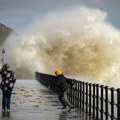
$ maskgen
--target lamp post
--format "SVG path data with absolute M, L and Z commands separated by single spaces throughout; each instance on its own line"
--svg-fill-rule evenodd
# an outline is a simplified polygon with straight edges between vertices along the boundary
M 2 51 L 3 57 L 1 60 L 4 66 L 4 59 L 5 49 L 3 47 Z

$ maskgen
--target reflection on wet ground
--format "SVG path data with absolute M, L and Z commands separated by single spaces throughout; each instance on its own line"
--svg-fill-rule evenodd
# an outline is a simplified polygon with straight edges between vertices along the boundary
M 61 107 L 61 105 L 58 99 L 56 94 L 45 87 L 35 80 L 18 80 L 13 91 L 12 96 L 11 107 L 12 111 L 10 112 L 2 112 L 1 106 L 1 102 L 2 94 L 0 90 L 0 120 L 93 120 L 86 115 L 82 112 L 78 110 L 73 112 L 68 112 L 68 110 L 65 110 L 57 109 Z

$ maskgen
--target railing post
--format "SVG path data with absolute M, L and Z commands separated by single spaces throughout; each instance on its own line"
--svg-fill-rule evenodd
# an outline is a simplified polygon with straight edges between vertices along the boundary
M 73 88 L 72 87 L 73 91 L 73 104 L 75 107 L 76 101 L 76 90 Z M 76 86 L 76 81 L 73 80 L 73 82 Z
M 74 103 L 77 108 L 78 106 L 78 93 L 77 95 L 78 91 L 78 84 L 77 80 L 73 80 L 75 81 L 75 84 L 76 88 L 74 88 L 74 99 L 75 103 Z
M 72 105 L 72 87 L 69 85 L 68 84 L 69 88 L 69 101 Z M 71 80 L 73 83 L 72 79 Z
M 71 103 L 70 100 L 70 94 L 71 92 L 70 87 L 68 87 L 67 98 L 70 103 Z
M 120 88 L 118 88 L 117 91 L 117 117 L 118 119 L 116 120 L 120 120 Z
M 86 113 L 88 113 L 88 81 L 86 84 Z
M 108 120 L 108 114 L 109 116 L 108 109 L 108 86 L 105 86 L 105 117 L 106 119 L 104 120 Z
M 99 117 L 99 84 L 97 84 L 96 87 L 96 119 L 100 118 Z
M 103 111 L 104 113 L 103 108 L 103 102 L 104 104 L 103 99 L 103 93 L 104 91 L 103 90 L 104 86 L 103 85 L 99 86 L 101 87 L 101 120 L 103 120 Z
M 80 97 L 80 82 L 78 80 L 77 85 L 77 92 L 78 96 L 77 94 L 78 98 L 78 109 L 80 106 L 80 99 L 79 101 Z
M 111 120 L 114 120 L 114 88 L 113 87 L 109 90 L 111 90 Z
M 89 115 L 91 115 L 91 107 L 92 109 L 91 104 L 91 96 L 92 96 L 91 92 L 91 88 L 92 84 L 90 82 L 89 87 Z
M 76 98 L 75 94 L 76 92 L 74 88 L 72 88 L 73 96 L 73 106 L 75 106 L 75 96 Z M 73 82 L 76 86 L 76 81 L 74 80 L 73 81 Z
M 84 101 L 85 89 L 85 83 L 83 81 L 83 102 L 82 100 L 83 106 L 83 112 L 84 110 Z
M 96 111 L 95 104 L 95 97 L 96 99 L 95 92 L 95 84 L 93 84 L 93 118 L 95 118 L 95 109 Z
M 72 87 L 70 87 L 71 91 L 71 96 L 70 100 L 72 105 L 73 105 L 73 91 Z M 73 80 L 72 81 L 73 83 Z
M 82 109 L 82 82 L 80 80 L 80 109 Z

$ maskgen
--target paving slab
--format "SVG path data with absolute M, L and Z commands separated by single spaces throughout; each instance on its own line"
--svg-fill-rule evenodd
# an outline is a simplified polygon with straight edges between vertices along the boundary
M 73 112 L 69 112 L 68 110 L 63 110 L 58 108 L 62 107 L 60 102 L 59 101 L 57 96 L 55 93 L 44 86 L 37 81 L 35 80 L 17 80 L 15 87 L 12 93 L 11 103 L 11 107 L 12 111 L 10 112 L 2 112 L 2 104 L 1 106 L 2 100 L 2 93 L 0 90 L 0 120 L 92 120 L 92 118 L 87 115 L 83 112 L 79 110 L 77 110 Z

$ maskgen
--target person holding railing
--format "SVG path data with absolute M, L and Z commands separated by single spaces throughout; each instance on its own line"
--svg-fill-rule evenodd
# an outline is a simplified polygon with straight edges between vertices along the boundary
M 67 79 L 64 75 L 63 75 L 61 70 L 57 70 L 56 69 L 55 74 L 57 78 L 57 80 L 54 85 L 50 85 L 49 88 L 56 87 L 58 87 L 60 91 L 59 92 L 58 94 L 60 95 L 58 97 L 63 106 L 62 109 L 66 109 L 68 105 L 70 111 L 74 111 L 75 109 L 69 102 L 67 99 L 67 97 L 68 85 L 72 86 L 73 87 L 74 87 L 74 83 L 72 83 L 72 81 Z

